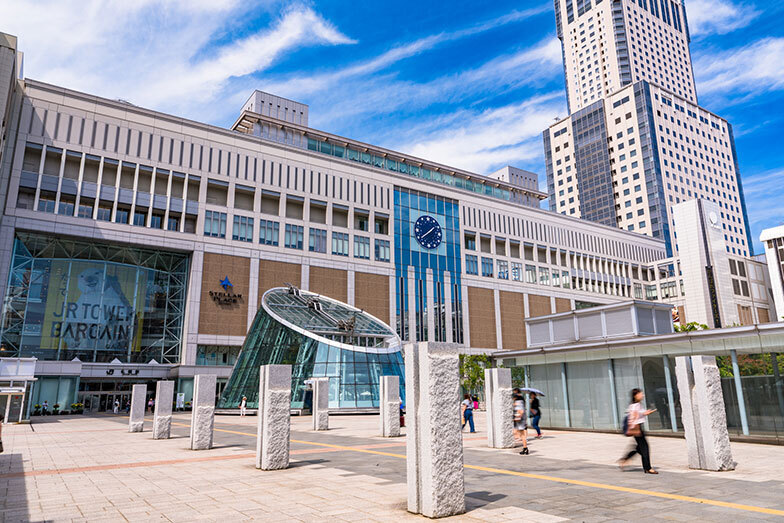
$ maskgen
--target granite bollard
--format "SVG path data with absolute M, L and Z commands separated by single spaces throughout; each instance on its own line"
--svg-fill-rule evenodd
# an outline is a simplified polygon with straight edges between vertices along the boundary
M 465 496 L 463 446 L 460 417 L 459 384 L 459 350 L 457 344 L 425 342 L 410 343 L 405 346 L 405 374 L 407 425 L 407 467 L 408 511 L 432 518 L 446 517 L 465 513 Z
M 201 374 L 195 376 L 194 385 L 192 407 L 192 415 L 190 435 L 190 448 L 193 450 L 206 450 L 212 448 L 213 440 L 214 414 L 215 407 L 216 375 Z
M 689 468 L 716 471 L 734 470 L 736 465 L 732 457 L 720 376 L 714 356 L 683 356 L 676 358 L 676 376 L 682 410 L 682 419 L 687 447 Z
M 501 368 L 485 369 L 485 390 L 486 412 L 488 446 L 492 448 L 510 448 L 515 446 L 513 419 L 513 405 L 511 369 Z
M 129 422 L 129 432 L 142 432 L 143 430 L 145 410 L 146 392 L 147 388 L 145 384 L 137 384 L 132 386 L 132 395 Z
M 174 389 L 174 381 L 158 381 L 156 385 L 156 394 L 154 410 L 153 435 L 153 439 L 169 439 L 171 432 L 172 408 Z
M 313 430 L 319 431 L 328 430 L 329 426 L 329 414 L 328 410 L 329 400 L 329 378 L 312 378 L 313 396 Z
M 275 470 L 284 469 L 289 466 L 290 450 L 290 415 L 291 393 L 291 377 L 292 367 L 288 365 L 265 365 L 260 367 L 256 461 L 256 468 L 263 470 Z
M 396 437 L 400 436 L 400 409 L 399 376 L 381 376 L 380 381 L 380 428 L 381 436 L 386 437 Z

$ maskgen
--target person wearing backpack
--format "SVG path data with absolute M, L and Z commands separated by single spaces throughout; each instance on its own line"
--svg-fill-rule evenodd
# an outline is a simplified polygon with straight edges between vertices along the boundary
M 629 405 L 623 426 L 625 435 L 629 437 L 634 437 L 636 444 L 635 448 L 631 449 L 627 454 L 618 461 L 620 469 L 623 471 L 626 464 L 635 454 L 640 454 L 642 461 L 643 469 L 646 474 L 658 474 L 658 472 L 651 467 L 650 460 L 649 446 L 642 427 L 646 420 L 648 415 L 656 411 L 656 409 L 648 410 L 643 410 L 641 402 L 645 396 L 639 388 L 636 388 L 631 391 L 631 404 Z

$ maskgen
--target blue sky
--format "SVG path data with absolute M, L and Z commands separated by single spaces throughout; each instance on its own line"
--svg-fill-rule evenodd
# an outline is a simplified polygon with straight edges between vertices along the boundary
M 510 164 L 537 172 L 544 188 L 544 170 L 541 131 L 566 112 L 561 58 L 550 0 L 476 2 L 462 1 L 330 2 L 242 1 L 238 0 L 32 1 L 5 0 L 0 7 L 0 30 L 18 35 L 25 55 L 25 76 L 222 126 L 229 126 L 254 87 L 309 104 L 313 127 L 482 173 Z M 692 32 L 692 51 L 700 105 L 728 119 L 733 126 L 756 252 L 762 252 L 758 238 L 761 229 L 783 223 L 784 149 L 779 142 L 784 133 L 784 29 L 781 24 L 784 3 L 772 0 L 689 0 L 687 4 Z

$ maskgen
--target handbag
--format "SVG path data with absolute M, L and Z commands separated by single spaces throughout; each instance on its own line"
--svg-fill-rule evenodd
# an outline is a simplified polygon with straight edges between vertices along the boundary
M 1 439 L 0 442 L 0 453 L 3 453 L 3 444 Z

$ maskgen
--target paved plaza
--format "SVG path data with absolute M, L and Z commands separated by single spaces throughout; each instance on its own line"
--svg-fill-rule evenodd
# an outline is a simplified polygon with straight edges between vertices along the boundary
M 149 415 L 143 433 L 128 433 L 128 418 L 120 416 L 34 418 L 32 425 L 6 425 L 3 430 L 5 453 L 0 455 L 0 521 L 194 521 L 264 520 L 269 521 L 377 521 L 424 520 L 406 512 L 405 438 L 378 438 L 378 416 L 330 416 L 330 431 L 314 432 L 310 417 L 292 417 L 291 467 L 287 470 L 266 472 L 254 468 L 256 417 L 216 416 L 214 450 L 188 451 L 189 414 L 174 414 L 171 440 L 153 440 Z M 521 457 L 516 450 L 487 449 L 483 412 L 476 414 L 478 434 L 464 434 L 467 513 L 449 521 L 674 521 L 781 520 L 784 515 L 784 448 L 733 442 L 733 455 L 739 463 L 737 471 L 717 473 L 687 470 L 685 442 L 679 438 L 650 437 L 654 465 L 660 472 L 659 476 L 643 475 L 639 464 L 622 473 L 614 463 L 630 442 L 619 435 L 547 431 L 544 439 L 530 441 L 531 455 Z

